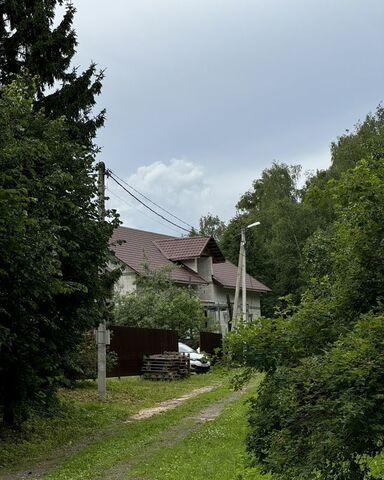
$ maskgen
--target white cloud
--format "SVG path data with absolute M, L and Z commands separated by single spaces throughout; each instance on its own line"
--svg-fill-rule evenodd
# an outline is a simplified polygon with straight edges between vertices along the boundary
M 151 164 L 139 167 L 135 173 L 126 178 L 127 183 L 159 205 L 191 225 L 196 225 L 202 208 L 207 198 L 210 194 L 210 189 L 204 168 L 200 165 L 185 159 L 172 159 L 168 162 L 157 161 Z M 175 227 L 169 224 L 151 212 L 132 198 L 112 181 L 108 181 L 108 189 L 111 193 L 110 207 L 118 210 L 125 225 L 159 232 L 181 234 L 182 230 L 174 231 Z M 142 201 L 172 221 L 188 229 L 188 227 L 180 221 L 168 215 L 139 195 L 138 196 Z
M 232 218 L 236 212 L 235 206 L 241 196 L 251 187 L 254 180 L 260 177 L 263 169 L 269 167 L 271 163 L 251 169 L 234 164 L 232 169 L 226 169 L 206 168 L 200 164 L 184 158 L 174 158 L 167 162 L 159 161 L 139 167 L 134 173 L 124 179 L 128 184 L 149 198 L 154 202 L 191 225 L 197 226 L 200 216 L 212 213 L 217 215 L 226 222 Z M 179 235 L 185 233 L 155 215 L 131 197 L 110 179 L 106 184 L 110 195 L 109 207 L 117 209 L 125 226 L 164 233 Z M 314 168 L 327 168 L 329 164 L 329 151 L 319 151 L 298 159 L 283 158 L 279 160 L 288 164 L 303 164 L 303 183 L 305 180 L 305 173 Z M 180 221 L 168 215 L 139 195 L 138 196 L 142 201 L 177 224 L 189 228 Z
M 186 159 L 173 159 L 167 162 L 157 161 L 151 164 L 139 167 L 134 174 L 125 179 L 127 183 L 156 203 L 191 225 L 197 226 L 200 217 L 210 212 L 227 221 L 235 214 L 235 206 L 241 194 L 245 192 L 251 185 L 252 179 L 248 170 L 238 170 L 227 172 L 208 171 L 201 165 Z M 132 198 L 111 180 L 108 180 L 107 187 L 110 198 L 109 207 L 117 209 L 125 226 L 172 234 L 182 234 L 182 231 L 169 224 L 149 211 Z M 145 199 L 139 196 L 144 202 L 174 222 L 187 228 L 189 228 L 178 220 L 167 215 Z
M 146 194 L 163 201 L 170 205 L 174 205 L 177 202 L 188 206 L 192 196 L 194 200 L 203 200 L 207 192 L 207 186 L 204 169 L 202 166 L 184 159 L 172 159 L 167 163 L 158 161 L 146 166 L 139 167 L 135 173 L 129 177 L 127 181 L 136 188 Z

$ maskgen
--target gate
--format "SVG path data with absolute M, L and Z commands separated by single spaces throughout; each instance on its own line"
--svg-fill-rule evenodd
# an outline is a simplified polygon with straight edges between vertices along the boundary
M 205 352 L 211 355 L 218 354 L 214 351 L 219 348 L 221 353 L 223 346 L 223 338 L 221 334 L 214 333 L 210 332 L 200 332 L 200 351 Z
M 158 354 L 167 351 L 178 352 L 178 336 L 176 331 L 145 328 L 141 328 L 120 326 L 110 326 L 111 334 L 111 341 L 109 350 L 117 353 L 117 363 L 106 376 L 111 377 L 116 377 L 140 375 L 141 373 L 144 355 Z

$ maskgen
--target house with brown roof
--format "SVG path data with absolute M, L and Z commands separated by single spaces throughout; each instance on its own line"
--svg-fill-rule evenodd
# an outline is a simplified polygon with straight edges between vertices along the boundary
M 197 236 L 193 237 L 176 237 L 119 226 L 114 232 L 111 241 L 111 245 L 117 260 L 122 267 L 122 274 L 116 285 L 116 290 L 122 294 L 130 293 L 135 290 L 137 277 L 143 273 L 144 261 L 148 263 L 151 270 L 170 268 L 170 277 L 177 285 L 192 288 L 196 291 L 202 303 L 207 319 L 207 324 L 214 323 L 223 333 L 227 332 L 229 319 L 228 300 L 233 305 L 236 283 L 237 267 L 225 259 L 216 242 L 212 237 Z M 260 315 L 260 296 L 271 290 L 247 273 L 246 277 L 247 297 L 247 312 L 249 320 Z

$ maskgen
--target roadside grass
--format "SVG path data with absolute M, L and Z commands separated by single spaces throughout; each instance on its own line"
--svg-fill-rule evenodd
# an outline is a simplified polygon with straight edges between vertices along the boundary
M 47 457 L 54 451 L 63 447 L 69 447 L 92 433 L 123 421 L 133 414 L 144 408 L 150 407 L 158 403 L 184 394 L 196 388 L 208 385 L 219 385 L 225 382 L 225 373 L 213 371 L 205 375 L 194 375 L 187 379 L 170 382 L 155 382 L 136 377 L 117 378 L 109 379 L 107 384 L 108 398 L 106 402 L 100 402 L 97 397 L 97 386 L 95 381 L 85 381 L 72 390 L 64 390 L 59 391 L 60 406 L 53 416 L 45 416 L 34 414 L 25 425 L 21 433 L 6 433 L 0 441 L 0 468 L 13 471 L 21 469 Z
M 156 449 L 162 442 L 162 433 L 168 430 L 227 394 L 230 390 L 227 381 L 226 385 L 218 386 L 218 388 L 210 392 L 202 394 L 189 400 L 176 408 L 142 421 L 135 421 L 117 426 L 111 435 L 107 436 L 88 446 L 69 458 L 60 465 L 50 474 L 45 476 L 45 480 L 83 480 L 108 479 L 115 478 L 113 473 L 116 468 L 128 469 L 130 463 L 139 460 L 144 456 L 150 455 L 151 449 Z
M 237 400 L 227 406 L 218 418 L 204 424 L 197 430 L 191 433 L 177 445 L 163 448 L 145 460 L 146 461 L 131 469 L 126 479 L 142 478 L 146 480 L 232 480 L 237 479 L 268 480 L 272 478 L 268 475 L 262 475 L 257 468 L 245 468 L 246 460 L 245 453 L 245 438 L 247 431 L 247 411 L 248 407 L 246 400 L 255 395 L 261 377 L 251 382 L 251 388 Z

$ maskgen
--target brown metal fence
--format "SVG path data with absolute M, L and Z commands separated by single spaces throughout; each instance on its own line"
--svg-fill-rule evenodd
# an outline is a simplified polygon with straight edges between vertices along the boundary
M 116 326 L 110 327 L 111 333 L 111 338 L 110 351 L 117 353 L 117 363 L 108 374 L 108 377 L 116 377 L 140 375 L 142 367 L 144 355 L 158 354 L 167 351 L 178 351 L 178 337 L 177 332 L 170 330 L 166 330 L 143 328 Z
M 212 355 L 216 354 L 218 349 L 222 350 L 223 342 L 223 338 L 221 334 L 214 333 L 210 332 L 200 332 L 200 351 L 205 352 Z

